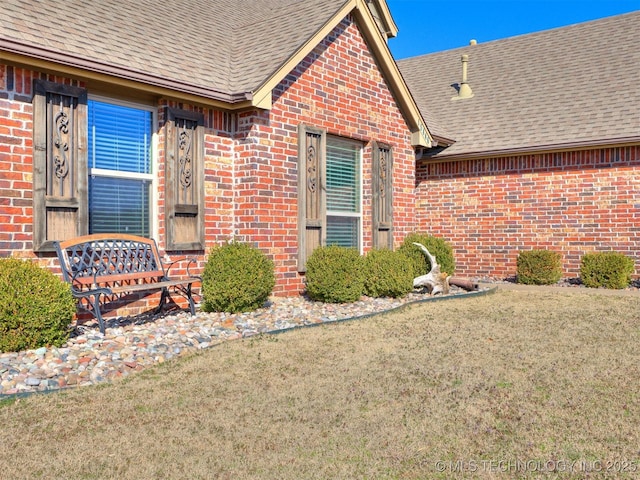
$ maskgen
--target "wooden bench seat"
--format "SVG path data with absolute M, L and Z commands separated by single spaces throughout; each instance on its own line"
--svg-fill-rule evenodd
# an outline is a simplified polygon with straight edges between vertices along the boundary
M 195 303 L 192 296 L 192 284 L 201 281 L 201 277 L 190 274 L 189 268 L 196 259 L 188 259 L 187 275 L 179 278 L 168 277 L 171 266 L 186 259 L 177 260 L 165 265 L 160 257 L 155 240 L 139 236 L 120 234 L 92 234 L 54 243 L 65 281 L 71 284 L 73 295 L 80 300 L 87 299 L 89 306 L 88 310 L 97 318 L 101 333 L 105 333 L 105 323 L 100 309 L 106 297 L 146 291 L 162 291 L 159 306 L 154 313 L 159 313 L 170 296 L 170 288 L 184 295 L 188 301 L 191 314 L 195 316 Z

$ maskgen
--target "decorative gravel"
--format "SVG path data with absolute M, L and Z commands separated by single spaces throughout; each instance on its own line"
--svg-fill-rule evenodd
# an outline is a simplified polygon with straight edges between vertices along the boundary
M 363 297 L 359 302 L 345 304 L 328 304 L 310 301 L 302 297 L 274 298 L 264 307 L 253 312 L 240 314 L 218 313 L 199 313 L 194 316 L 181 311 L 155 316 L 123 317 L 109 320 L 104 336 L 96 327 L 78 326 L 67 343 L 61 348 L 43 348 L 13 353 L 0 353 L 0 395 L 26 394 L 94 384 L 124 377 L 150 366 L 217 345 L 225 341 L 306 326 L 362 317 L 395 309 L 409 303 L 444 298 L 413 293 L 401 299 Z M 469 293 L 453 288 L 450 296 L 482 294 L 487 289 Z

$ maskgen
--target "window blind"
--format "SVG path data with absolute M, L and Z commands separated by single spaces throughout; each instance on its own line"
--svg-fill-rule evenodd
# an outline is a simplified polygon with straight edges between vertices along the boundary
M 327 211 L 326 232 L 326 245 L 335 245 L 358 248 L 359 244 L 360 204 L 360 144 L 333 138 L 327 141 L 326 154 L 326 207 Z
M 89 180 L 89 233 L 125 233 L 149 237 L 150 233 L 149 203 L 151 181 L 93 176 Z
M 359 190 L 359 149 L 356 145 L 343 142 L 327 145 L 326 164 L 326 184 L 327 190 L 326 207 L 328 211 L 357 213 L 359 210 L 360 199 Z
M 345 247 L 350 247 L 357 248 L 359 244 L 358 240 L 359 236 L 359 219 L 356 217 L 332 216 L 327 216 L 327 245 L 337 245 Z
M 126 233 L 150 237 L 151 155 L 152 113 L 147 110 L 89 100 L 88 107 L 89 210 L 89 233 Z
M 147 174 L 151 173 L 151 131 L 152 117 L 151 112 L 124 106 L 104 103 L 90 100 L 88 104 L 89 138 L 89 168 L 96 168 Z

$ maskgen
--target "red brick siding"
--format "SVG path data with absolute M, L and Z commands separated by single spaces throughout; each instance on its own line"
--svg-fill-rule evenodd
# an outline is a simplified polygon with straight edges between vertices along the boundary
M 326 129 L 329 134 L 363 141 L 363 243 L 365 251 L 371 248 L 371 177 L 372 141 L 388 143 L 394 148 L 394 239 L 397 245 L 413 227 L 415 204 L 415 183 L 414 154 L 410 144 L 410 133 L 393 97 L 356 25 L 346 18 L 274 91 L 273 109 L 269 112 L 248 112 L 240 116 L 236 199 L 237 233 L 241 239 L 252 241 L 274 258 L 277 268 L 276 295 L 297 295 L 303 288 L 303 277 L 297 273 L 297 201 L 297 128 L 300 123 Z
M 371 141 L 389 143 L 394 149 L 394 185 L 395 241 L 397 245 L 413 227 L 415 192 L 414 154 L 410 142 L 410 132 L 356 25 L 346 18 L 274 91 L 274 105 L 271 111 L 252 111 L 236 114 L 161 99 L 158 103 L 157 209 L 158 213 L 156 239 L 162 254 L 172 260 L 187 255 L 196 255 L 199 264 L 191 272 L 201 272 L 207 252 L 165 252 L 164 191 L 165 106 L 202 112 L 205 118 L 205 250 L 233 238 L 254 243 L 275 261 L 277 273 L 276 295 L 295 295 L 303 289 L 303 279 L 297 272 L 297 130 L 300 122 L 327 129 L 328 133 L 363 141 L 363 239 L 365 251 L 371 247 Z M 32 82 L 35 77 L 86 88 L 84 83 L 71 78 L 59 77 L 0 64 L 0 218 L 3 227 L 0 233 L 0 256 L 35 257 L 32 250 Z M 156 294 L 121 308 L 113 314 L 134 313 L 157 302 Z M 58 273 L 57 261 L 52 254 L 39 255 L 40 262 Z M 186 273 L 186 262 L 174 269 L 176 274 Z
M 436 163 L 422 162 L 418 168 L 418 199 L 417 218 L 419 229 L 450 240 L 454 248 L 459 276 L 508 278 L 515 275 L 518 251 L 534 249 L 548 249 L 562 253 L 564 274 L 568 278 L 578 278 L 580 261 L 584 253 L 594 251 L 620 251 L 636 260 L 636 275 L 640 270 L 640 146 Z
M 12 256 L 14 252 L 19 253 L 31 248 L 32 216 L 32 165 L 31 158 L 32 138 L 31 131 L 32 125 L 31 104 L 13 100 L 26 97 L 30 92 L 30 85 L 24 86 L 24 73 L 21 69 L 1 65 L 0 70 L 0 231 L 0 256 Z

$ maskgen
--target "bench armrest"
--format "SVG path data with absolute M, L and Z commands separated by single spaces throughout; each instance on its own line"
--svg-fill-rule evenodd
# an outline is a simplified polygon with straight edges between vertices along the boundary
M 196 275 L 191 274 L 190 269 L 191 265 L 196 263 L 196 258 L 192 257 L 185 257 L 178 259 L 174 260 L 166 264 L 164 264 L 165 268 L 165 276 L 168 280 L 170 270 L 174 265 L 181 262 L 188 261 L 186 269 L 188 277 L 197 280 L 201 280 L 201 277 Z
M 75 271 L 71 278 L 70 284 L 72 293 L 74 297 L 81 298 L 86 297 L 97 294 L 101 294 L 110 295 L 112 292 L 110 288 L 106 287 L 98 287 L 98 283 L 97 278 L 100 272 L 105 271 L 104 267 L 99 268 L 95 268 L 93 276 L 93 283 L 88 290 L 80 290 L 75 287 L 76 283 L 76 279 L 81 271 Z

